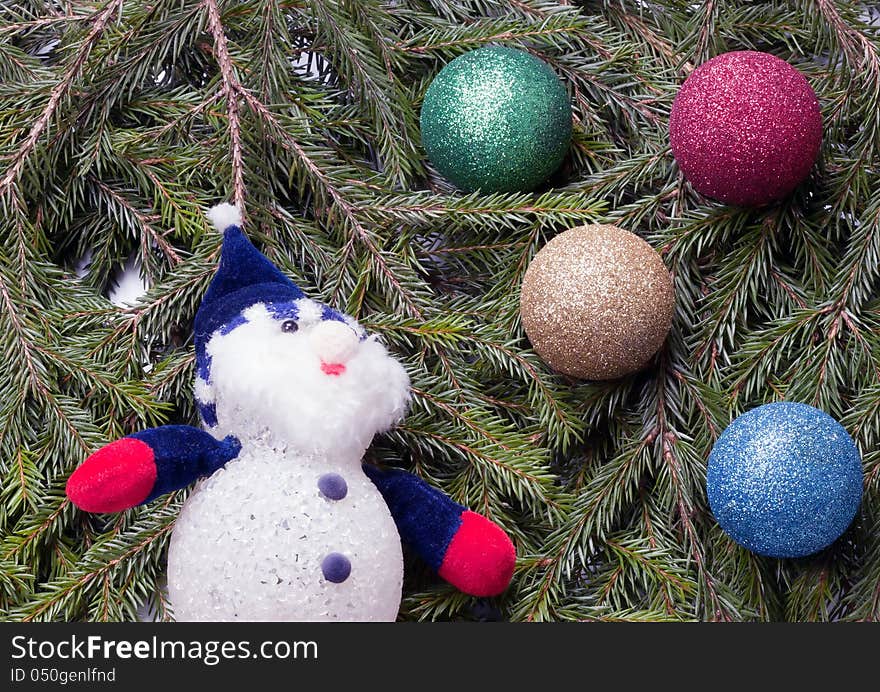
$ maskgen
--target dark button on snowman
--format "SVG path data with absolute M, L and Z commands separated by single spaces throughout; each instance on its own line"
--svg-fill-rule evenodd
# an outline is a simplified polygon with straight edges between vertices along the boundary
M 221 204 L 208 214 L 224 235 L 221 263 L 195 318 L 196 377 L 195 392 L 205 431 L 176 424 L 132 434 L 95 452 L 71 475 L 66 491 L 76 505 L 89 512 L 112 512 L 143 503 L 202 478 L 185 503 L 173 530 L 168 557 L 168 593 L 177 620 L 394 620 L 399 607 L 403 569 L 401 537 L 444 578 L 463 591 L 478 596 L 496 595 L 508 586 L 516 557 L 511 541 L 497 525 L 457 504 L 410 473 L 362 466 L 362 458 L 374 435 L 389 428 L 404 415 L 409 397 L 408 374 L 375 337 L 369 337 L 354 319 L 310 299 L 250 243 L 242 231 L 237 208 Z
M 342 476 L 334 473 L 329 473 L 321 476 L 318 480 L 318 487 L 321 493 L 327 498 L 331 500 L 341 500 L 346 496 L 348 491 L 346 482 Z

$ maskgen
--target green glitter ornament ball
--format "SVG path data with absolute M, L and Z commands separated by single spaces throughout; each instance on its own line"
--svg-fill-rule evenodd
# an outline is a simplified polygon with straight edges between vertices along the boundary
M 458 57 L 444 67 L 431 83 L 426 93 L 421 111 L 421 131 L 423 144 L 431 161 L 440 173 L 461 189 L 467 191 L 498 192 L 529 191 L 541 183 L 559 167 L 569 146 L 572 129 L 572 112 L 567 92 L 551 68 L 544 62 L 523 51 L 499 46 L 491 46 L 472 51 Z

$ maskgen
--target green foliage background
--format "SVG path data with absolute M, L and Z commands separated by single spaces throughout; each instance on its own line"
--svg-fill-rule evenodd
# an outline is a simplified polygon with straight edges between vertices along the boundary
M 520 556 L 514 583 L 504 597 L 487 602 L 462 596 L 409 560 L 401 618 L 801 620 L 873 619 L 880 615 L 880 529 L 877 440 L 880 435 L 880 334 L 878 327 L 880 40 L 867 12 L 851 2 L 620 1 L 569 3 L 544 0 L 26 0 L 0 3 L 0 606 L 4 619 L 131 620 L 143 603 L 170 618 L 162 593 L 163 551 L 185 492 L 119 515 L 96 518 L 73 509 L 62 493 L 67 476 L 94 448 L 138 428 L 172 421 L 193 422 L 191 319 L 216 263 L 220 237 L 208 229 L 202 209 L 226 198 L 244 205 L 250 236 L 312 295 L 356 315 L 404 360 L 414 381 L 414 411 L 397 430 L 375 442 L 372 457 L 411 469 L 500 523 L 515 538 Z M 742 410 L 781 397 L 814 404 L 842 420 L 864 453 L 866 496 L 854 527 L 830 549 L 808 559 L 780 561 L 753 556 L 722 535 L 705 505 L 705 459 L 717 434 Z M 518 290 L 528 260 L 551 236 L 574 224 L 612 222 L 648 238 L 674 273 L 678 308 L 668 344 L 644 373 L 613 383 L 580 383 L 552 374 L 529 348 L 518 319 Z M 704 200 L 682 181 L 668 148 L 667 118 L 677 87 L 696 64 L 734 48 L 768 50 L 805 72 L 821 101 L 826 133 L 815 174 L 789 199 L 765 210 L 741 210 Z M 417 131 L 420 101 L 431 78 L 450 58 L 490 42 L 524 48 L 550 63 L 571 93 L 576 130 L 569 158 L 548 185 L 533 194 L 458 194 L 426 166 Z M 134 252 L 152 288 L 136 307 L 116 308 L 104 297 L 117 269 Z M 73 273 L 74 260 L 92 250 L 91 268 L 80 280 Z

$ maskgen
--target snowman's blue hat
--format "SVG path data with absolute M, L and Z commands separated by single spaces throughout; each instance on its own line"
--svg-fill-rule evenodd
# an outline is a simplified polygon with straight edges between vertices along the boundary
M 302 290 L 285 275 L 267 258 L 255 248 L 242 231 L 240 213 L 237 207 L 223 203 L 208 210 L 208 216 L 215 226 L 224 233 L 220 263 L 217 271 L 203 298 L 195 318 L 194 329 L 197 354 L 200 360 L 204 358 L 204 348 L 211 335 L 218 329 L 234 320 L 248 307 L 257 303 L 290 302 L 304 297 Z

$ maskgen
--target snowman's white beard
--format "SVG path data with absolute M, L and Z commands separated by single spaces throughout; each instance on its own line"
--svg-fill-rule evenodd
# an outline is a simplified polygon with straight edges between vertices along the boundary
M 359 461 L 375 434 L 388 429 L 404 415 L 409 397 L 409 379 L 404 369 L 379 342 L 372 339 L 359 343 L 357 354 L 346 363 L 346 372 L 340 376 L 328 375 L 321 371 L 320 362 L 304 340 L 289 335 L 249 334 L 248 325 L 243 325 L 213 344 L 211 382 L 218 424 L 211 432 L 221 437 L 232 433 L 244 444 L 255 443 L 279 446 L 306 455 L 338 457 L 342 460 Z M 260 348 L 254 348 L 254 337 L 258 337 Z

